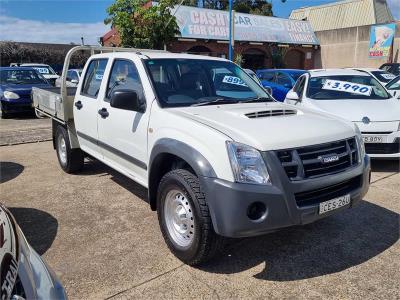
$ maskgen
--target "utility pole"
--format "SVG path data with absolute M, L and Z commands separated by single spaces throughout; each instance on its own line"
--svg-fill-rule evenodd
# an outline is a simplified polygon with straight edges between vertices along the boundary
M 233 4 L 233 0 L 229 0 L 229 56 L 228 54 L 229 60 L 233 61 L 233 56 L 234 38 L 234 17 Z

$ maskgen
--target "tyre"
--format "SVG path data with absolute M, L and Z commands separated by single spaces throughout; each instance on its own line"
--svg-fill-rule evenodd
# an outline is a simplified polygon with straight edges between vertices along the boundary
M 187 170 L 179 169 L 168 172 L 164 175 L 159 185 L 157 197 L 157 212 L 161 231 L 166 243 L 173 254 L 180 260 L 189 265 L 198 265 L 207 261 L 214 257 L 223 246 L 223 238 L 217 235 L 214 231 L 208 206 L 200 185 L 199 180 L 196 176 Z
M 10 116 L 9 115 L 4 109 L 0 101 L 0 105 L 1 117 L 2 119 L 6 119 Z
M 77 172 L 83 168 L 84 162 L 84 156 L 83 152 L 79 149 L 71 149 L 70 144 L 68 133 L 66 129 L 62 126 L 57 126 L 55 137 L 55 143 L 58 160 L 61 167 L 66 173 L 73 173 Z

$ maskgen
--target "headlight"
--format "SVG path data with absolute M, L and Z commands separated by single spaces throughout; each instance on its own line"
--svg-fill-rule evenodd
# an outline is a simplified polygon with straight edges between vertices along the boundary
M 257 184 L 261 184 L 263 185 L 270 184 L 270 177 L 263 159 L 259 151 L 249 146 L 234 142 L 228 141 L 226 142 L 227 146 L 228 154 L 234 176 L 236 182 L 242 183 Z
M 20 97 L 19 95 L 13 92 L 9 91 L 5 91 L 4 94 L 3 94 L 5 98 L 10 99 L 19 99 Z
M 361 162 L 365 155 L 365 146 L 363 140 L 362 135 L 357 125 L 357 124 L 354 123 L 356 134 L 356 141 L 358 146 L 359 152 L 359 162 Z

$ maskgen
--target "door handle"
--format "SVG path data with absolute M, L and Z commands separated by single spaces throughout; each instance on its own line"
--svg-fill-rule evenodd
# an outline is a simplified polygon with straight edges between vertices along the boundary
M 109 115 L 109 113 L 106 108 L 103 108 L 98 111 L 99 114 L 103 119 L 108 117 Z
M 76 103 L 74 104 L 79 111 L 83 106 L 81 101 L 76 101 L 78 102 L 74 102 Z

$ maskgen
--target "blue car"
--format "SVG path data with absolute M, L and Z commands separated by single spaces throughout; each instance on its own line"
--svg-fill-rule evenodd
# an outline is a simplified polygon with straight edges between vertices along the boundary
M 5 118 L 12 113 L 21 112 L 33 112 L 31 95 L 32 87 L 37 87 L 41 88 L 52 87 L 43 76 L 38 73 L 35 69 L 26 67 L 0 67 L 0 103 L 2 118 Z
M 277 100 L 283 102 L 285 98 L 287 93 L 294 85 L 296 81 L 300 76 L 306 72 L 305 70 L 291 69 L 264 69 L 260 70 L 257 70 L 256 73 L 261 82 L 264 87 L 271 87 L 273 97 Z

